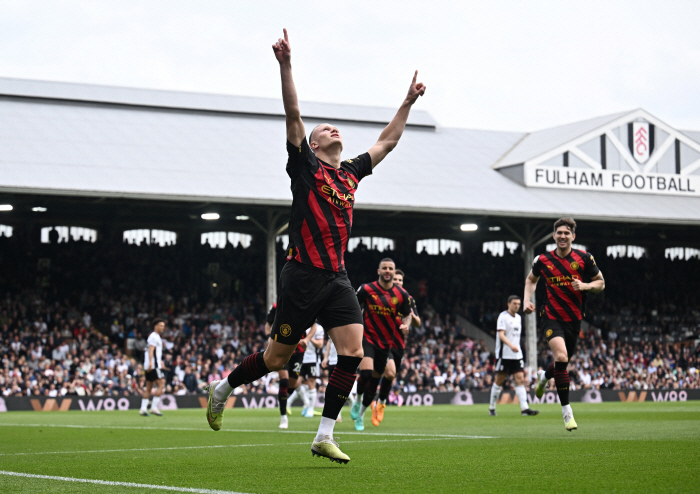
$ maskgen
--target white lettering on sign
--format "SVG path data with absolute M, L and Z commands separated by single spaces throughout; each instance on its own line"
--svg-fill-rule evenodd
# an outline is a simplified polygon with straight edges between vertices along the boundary
M 632 137 L 632 152 L 633 156 L 638 163 L 643 164 L 650 158 L 650 147 L 649 124 L 646 122 L 633 122 L 632 127 L 633 136 Z
M 694 175 L 650 174 L 633 172 L 576 168 L 550 167 L 538 165 L 525 165 L 525 186 L 538 187 L 619 192 L 644 193 L 689 196 L 700 196 L 700 176 Z

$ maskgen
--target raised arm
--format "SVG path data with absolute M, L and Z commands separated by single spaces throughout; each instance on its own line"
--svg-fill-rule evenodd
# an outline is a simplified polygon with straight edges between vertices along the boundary
M 272 46 L 275 56 L 279 63 L 281 76 L 283 101 L 286 117 L 287 139 L 294 145 L 299 147 L 305 135 L 305 129 L 301 117 L 296 90 L 292 76 L 291 61 L 291 50 L 286 29 L 283 29 L 284 35 L 284 39 L 280 39 Z
M 423 83 L 417 83 L 417 71 L 416 71 L 407 95 L 394 118 L 381 133 L 377 142 L 368 151 L 372 160 L 372 168 L 376 167 L 386 156 L 390 152 L 395 148 L 403 132 L 412 106 L 420 95 L 421 96 L 425 93 L 426 87 Z

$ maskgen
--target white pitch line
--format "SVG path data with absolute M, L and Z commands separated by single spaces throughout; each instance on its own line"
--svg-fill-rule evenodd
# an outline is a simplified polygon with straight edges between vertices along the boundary
M 59 481 L 72 482 L 113 486 L 120 486 L 144 489 L 162 490 L 180 492 L 203 494 L 244 494 L 238 492 L 207 489 L 191 488 L 147 484 L 124 482 L 106 481 L 102 480 L 84 479 L 70 477 L 50 476 L 46 475 L 30 474 L 18 472 L 0 471 L 0 475 Z
M 308 441 L 306 442 L 265 444 L 248 444 L 192 446 L 184 447 L 137 448 L 101 450 L 56 451 L 50 452 L 31 452 L 9 453 L 1 453 L 0 456 L 23 456 L 42 455 L 65 454 L 85 454 L 126 452 L 147 451 L 178 450 L 221 448 L 257 447 L 276 446 L 303 445 L 309 445 Z M 413 439 L 396 439 L 378 440 L 356 441 L 342 441 L 343 444 L 368 443 L 402 442 L 423 441 L 431 441 L 455 439 L 458 438 L 417 438 Z
M 0 423 L 0 427 L 36 427 L 59 428 L 96 429 L 141 430 L 182 431 L 196 431 L 210 433 L 208 429 L 200 428 L 168 427 L 128 426 L 75 425 L 69 424 L 28 424 Z M 336 435 L 362 435 L 408 437 L 460 438 L 465 439 L 495 439 L 500 438 L 497 436 L 464 435 L 452 434 L 391 433 L 373 432 L 341 431 L 336 431 Z M 251 433 L 297 434 L 315 434 L 317 431 L 294 431 L 239 429 L 224 429 L 218 432 Z

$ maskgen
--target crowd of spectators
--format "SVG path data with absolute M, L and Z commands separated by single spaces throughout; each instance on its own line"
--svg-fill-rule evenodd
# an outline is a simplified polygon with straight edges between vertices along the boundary
M 100 245 L 87 242 L 39 245 L 29 251 L 17 239 L 0 237 L 0 378 L 1 396 L 119 395 L 140 393 L 143 386 L 142 358 L 152 319 L 163 316 L 168 322 L 164 338 L 164 363 L 168 394 L 198 394 L 209 381 L 222 378 L 247 355 L 265 348 L 264 255 L 258 249 L 169 246 Z M 584 327 L 577 354 L 570 366 L 573 387 L 611 389 L 690 389 L 699 387 L 698 370 L 698 291 L 692 288 L 700 262 L 597 258 L 608 284 L 604 295 L 588 300 L 593 316 Z M 351 280 L 357 284 L 375 279 L 378 260 L 389 254 L 407 274 L 406 287 L 417 299 L 423 322 L 422 327 L 413 329 L 394 391 L 419 391 L 488 390 L 492 385 L 493 357 L 483 340 L 469 339 L 458 321 L 465 319 L 491 332 L 498 314 L 504 309 L 506 295 L 522 292 L 522 260 L 517 254 L 500 258 L 478 252 L 437 256 L 418 254 L 407 256 L 360 249 L 347 255 Z M 236 392 L 263 393 L 277 392 L 276 372 Z M 546 367 L 550 353 L 540 344 L 538 366 Z M 644 283 L 630 283 L 636 272 L 644 272 Z M 662 274 L 674 277 L 667 287 Z

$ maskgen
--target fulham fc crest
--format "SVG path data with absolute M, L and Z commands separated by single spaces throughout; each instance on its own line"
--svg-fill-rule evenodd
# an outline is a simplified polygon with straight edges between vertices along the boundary
M 632 137 L 630 141 L 631 149 L 633 157 L 638 163 L 643 164 L 647 162 L 650 156 L 651 148 L 650 127 L 648 122 L 642 121 L 632 122 Z

